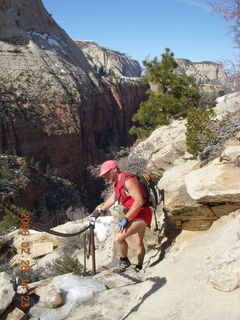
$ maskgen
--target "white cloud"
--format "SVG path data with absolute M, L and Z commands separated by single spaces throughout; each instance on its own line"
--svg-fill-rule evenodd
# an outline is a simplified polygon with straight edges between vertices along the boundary
M 208 11 L 210 10 L 210 6 L 207 3 L 200 0 L 201 1 L 197 0 L 177 0 L 178 2 L 182 2 L 192 6 L 198 7 L 199 8 L 204 9 Z

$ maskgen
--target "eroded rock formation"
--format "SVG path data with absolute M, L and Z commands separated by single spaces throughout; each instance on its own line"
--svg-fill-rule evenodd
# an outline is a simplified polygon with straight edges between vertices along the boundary
M 139 77 L 142 71 L 139 62 L 133 59 L 125 53 L 122 53 L 106 48 L 100 46 L 96 43 L 92 41 L 79 41 L 74 41 L 81 49 L 88 59 L 91 65 L 97 70 L 101 72 L 113 73 L 115 75 L 119 77 L 125 76 L 126 77 Z
M 79 186 L 88 184 L 86 173 L 86 165 L 99 163 L 109 151 L 109 147 L 129 144 L 131 140 L 128 133 L 132 116 L 139 104 L 145 97 L 146 86 L 140 82 L 96 75 L 95 71 L 81 50 L 56 23 L 44 8 L 41 1 L 20 0 L 0 1 L 0 84 L 0 153 L 13 153 L 40 161 L 42 167 L 56 168 L 60 176 L 72 180 Z
M 226 83 L 226 73 L 223 66 L 221 64 L 212 62 L 211 61 L 199 62 L 193 62 L 189 60 L 185 59 L 176 59 L 177 63 L 179 64 L 179 68 L 186 72 L 187 75 L 191 75 L 193 76 L 204 85 L 205 84 L 210 85 L 211 83 L 215 85 L 222 86 Z

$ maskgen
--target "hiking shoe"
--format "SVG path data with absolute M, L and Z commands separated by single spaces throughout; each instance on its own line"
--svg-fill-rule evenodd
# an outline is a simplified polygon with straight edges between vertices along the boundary
M 130 259 L 126 259 L 124 260 L 120 259 L 118 265 L 113 271 L 113 272 L 118 273 L 124 272 L 131 264 L 132 263 L 128 260 Z
M 138 273 L 142 270 L 142 266 L 136 265 L 135 265 L 133 269 L 134 271 Z

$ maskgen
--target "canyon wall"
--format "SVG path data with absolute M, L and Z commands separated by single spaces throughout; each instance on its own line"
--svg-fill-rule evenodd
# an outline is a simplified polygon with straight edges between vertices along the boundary
M 132 139 L 128 133 L 131 123 L 131 117 L 138 107 L 140 102 L 146 98 L 145 92 L 148 87 L 139 80 L 118 79 L 108 74 L 99 75 L 88 60 L 80 48 L 57 24 L 48 13 L 40 0 L 33 1 L 27 0 L 1 0 L 0 5 L 0 116 L 0 153 L 15 154 L 39 161 L 43 171 L 47 166 L 57 170 L 59 176 L 70 179 L 79 187 L 89 185 L 91 179 L 86 172 L 86 166 L 100 163 L 112 149 L 132 143 Z

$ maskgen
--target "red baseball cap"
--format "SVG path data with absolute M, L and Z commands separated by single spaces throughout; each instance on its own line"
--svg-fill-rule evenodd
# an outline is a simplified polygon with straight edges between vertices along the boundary
M 103 176 L 106 173 L 110 170 L 116 168 L 118 168 L 118 166 L 116 162 L 112 160 L 107 160 L 109 161 L 105 161 L 104 164 L 103 162 L 100 168 L 100 172 L 99 177 Z

